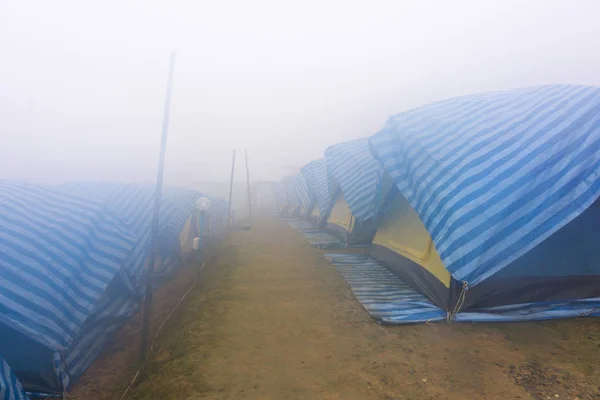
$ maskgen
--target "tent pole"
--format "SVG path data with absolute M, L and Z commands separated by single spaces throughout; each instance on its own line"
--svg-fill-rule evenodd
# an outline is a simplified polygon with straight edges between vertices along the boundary
M 245 163 L 246 167 L 247 183 L 248 207 L 249 215 L 249 219 L 253 218 L 252 217 L 252 206 L 251 197 L 250 180 L 249 173 L 248 160 L 248 156 L 247 149 L 245 149 Z
M 230 186 L 229 198 L 228 219 L 228 227 L 230 227 L 231 229 L 232 223 L 232 199 L 233 183 L 235 166 L 236 150 L 233 150 L 232 165 L 231 171 Z
M 155 265 L 158 261 L 159 231 L 160 211 L 162 192 L 164 169 L 169 122 L 169 115 L 173 82 L 174 69 L 176 54 L 173 50 L 170 56 L 170 60 L 168 80 L 163 113 L 163 119 L 158 167 L 155 192 L 154 195 L 154 203 L 151 230 L 151 244 L 150 257 L 148 262 L 144 303 L 141 336 L 140 359 L 142 362 L 147 359 L 149 350 L 149 331 L 151 316 L 154 274 L 155 270 Z

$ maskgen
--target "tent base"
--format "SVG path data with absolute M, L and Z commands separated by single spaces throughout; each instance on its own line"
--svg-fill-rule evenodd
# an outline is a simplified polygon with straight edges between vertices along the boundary
M 314 228 L 314 224 L 312 222 L 305 219 L 295 218 L 283 218 L 288 224 L 292 229 L 312 229 Z
M 491 308 L 467 310 L 460 312 L 455 316 L 454 320 L 458 322 L 507 322 L 530 321 L 538 321 L 554 319 L 585 317 L 596 317 L 600 316 L 600 298 L 593 298 L 589 299 L 578 299 L 566 301 L 557 301 L 521 304 L 493 307 Z
M 339 271 L 358 301 L 373 318 L 384 324 L 404 324 L 447 321 L 447 312 L 430 301 L 427 297 L 415 290 L 373 258 L 367 255 L 344 253 L 324 253 L 326 259 Z M 457 313 L 452 320 L 456 322 L 504 322 L 535 321 L 592 316 L 600 316 L 600 298 L 565 300 L 510 305 L 476 309 L 466 309 Z
M 446 320 L 446 312 L 429 301 L 426 297 L 415 290 L 372 258 L 363 254 L 326 253 L 325 256 L 332 265 L 338 270 L 349 285 L 355 297 L 373 318 L 383 323 L 390 324 L 405 324 Z
M 311 245 L 314 247 L 322 249 L 336 249 L 345 248 L 345 245 L 337 238 L 329 233 L 323 230 L 315 229 L 305 229 L 300 231 Z

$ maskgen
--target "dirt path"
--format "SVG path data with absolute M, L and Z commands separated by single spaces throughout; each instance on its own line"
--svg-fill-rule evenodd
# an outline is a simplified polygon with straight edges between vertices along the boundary
M 236 231 L 220 245 L 218 258 L 209 265 L 202 282 L 174 316 L 157 344 L 157 351 L 144 379 L 131 394 L 131 399 L 282 399 L 547 399 L 587 399 L 598 398 L 600 379 L 600 324 L 597 319 L 504 325 L 438 324 L 391 327 L 382 327 L 375 323 L 356 301 L 336 270 L 325 261 L 320 251 L 310 247 L 302 237 L 280 220 L 262 219 L 255 222 L 252 231 Z

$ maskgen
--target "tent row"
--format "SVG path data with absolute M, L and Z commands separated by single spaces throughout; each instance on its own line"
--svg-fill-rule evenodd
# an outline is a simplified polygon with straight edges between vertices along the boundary
M 310 163 L 295 176 L 284 179 L 276 190 L 282 215 L 311 220 L 314 228 L 337 236 L 341 247 L 366 246 L 366 254 L 438 308 L 442 320 L 513 320 L 600 315 L 600 257 L 594 244 L 599 240 L 600 204 L 600 87 L 550 85 L 510 91 L 480 94 L 446 100 L 392 116 L 380 131 L 369 137 L 332 146 L 325 151 L 324 158 Z
M 146 270 L 150 257 L 151 219 L 154 202 L 154 187 L 142 185 L 79 182 L 57 186 L 46 186 L 0 181 L 0 289 L 0 353 L 27 392 L 49 394 L 65 392 L 87 369 L 112 337 L 139 309 L 146 284 Z M 155 278 L 158 283 L 172 275 L 191 250 L 193 238 L 198 232 L 195 202 L 202 194 L 191 190 L 167 187 L 163 191 L 160 213 L 158 259 Z M 218 237 L 224 234 L 227 224 L 227 203 L 213 198 L 207 226 L 210 235 Z

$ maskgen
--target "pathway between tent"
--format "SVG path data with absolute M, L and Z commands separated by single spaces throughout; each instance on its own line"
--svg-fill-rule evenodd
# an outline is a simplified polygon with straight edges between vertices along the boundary
M 600 325 L 597 319 L 504 325 L 438 324 L 382 327 L 373 321 L 354 298 L 338 272 L 324 259 L 321 251 L 311 247 L 302 236 L 280 220 L 266 218 L 255 221 L 251 231 L 236 231 L 217 248 L 218 258 L 207 266 L 202 284 L 195 289 L 170 322 L 159 340 L 151 367 L 129 398 L 136 399 L 411 399 L 497 399 L 596 398 L 600 381 Z

